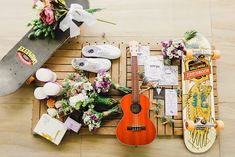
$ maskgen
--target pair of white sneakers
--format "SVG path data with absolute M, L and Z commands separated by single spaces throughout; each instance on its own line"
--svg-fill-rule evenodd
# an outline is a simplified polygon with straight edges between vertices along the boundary
M 78 70 L 88 71 L 91 72 L 98 73 L 98 71 L 103 70 L 108 71 L 111 67 L 111 61 L 108 59 L 117 59 L 121 56 L 121 52 L 120 49 L 112 45 L 105 44 L 103 45 L 88 45 L 84 47 L 83 46 L 82 52 L 83 56 L 87 57 L 91 57 L 89 58 L 76 58 L 72 60 L 72 67 Z

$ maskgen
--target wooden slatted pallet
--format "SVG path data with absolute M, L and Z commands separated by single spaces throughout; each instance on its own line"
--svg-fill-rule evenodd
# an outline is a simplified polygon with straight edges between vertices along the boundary
M 94 42 L 88 41 L 84 42 L 80 42 L 78 38 L 67 42 L 58 50 L 54 53 L 52 57 L 45 63 L 44 67 L 48 67 L 56 73 L 58 77 L 58 82 L 62 82 L 68 72 L 75 72 L 71 65 L 71 59 L 78 57 L 82 57 L 81 50 L 84 45 L 89 44 L 99 44 L 99 42 Z M 131 67 L 130 54 L 128 51 L 128 44 L 124 43 L 118 43 L 112 42 L 111 44 L 119 47 L 122 53 L 120 59 L 112 60 L 112 67 L 109 72 L 110 72 L 113 81 L 123 86 L 131 87 Z M 150 110 L 149 114 L 150 118 L 153 122 L 156 127 L 158 136 L 163 136 L 165 135 L 170 136 L 174 135 L 175 136 L 183 134 L 182 113 L 182 104 L 181 95 L 179 92 L 178 99 L 178 116 L 171 117 L 176 121 L 172 127 L 168 124 L 166 125 L 162 125 L 161 120 L 155 117 L 155 107 L 154 103 L 158 100 L 153 99 L 153 89 L 142 92 L 147 96 L 148 96 L 151 102 Z M 105 119 L 101 127 L 97 130 L 97 134 L 104 135 L 115 135 L 116 131 L 116 126 L 120 120 L 121 116 L 109 119 Z M 41 115 L 46 112 L 47 108 L 45 102 L 46 101 L 39 101 L 35 99 L 33 104 L 32 117 L 32 131 L 37 123 Z M 216 119 L 218 119 L 218 95 L 217 88 L 216 69 L 216 65 L 213 61 L 214 91 L 215 105 Z M 152 56 L 161 54 L 159 43 L 149 43 L 141 45 L 150 45 L 150 53 Z M 181 89 L 182 86 L 181 81 L 181 75 L 179 70 L 179 86 L 165 86 L 165 88 L 177 88 Z M 86 73 L 86 74 L 90 81 L 93 81 L 97 74 L 91 73 Z M 85 126 L 80 130 L 79 134 L 91 134 Z M 164 105 L 160 110 L 159 115 L 164 115 Z M 113 97 L 121 99 L 121 97 L 115 92 Z M 143 66 L 139 66 L 139 72 L 143 72 Z M 43 84 L 36 82 L 37 87 Z

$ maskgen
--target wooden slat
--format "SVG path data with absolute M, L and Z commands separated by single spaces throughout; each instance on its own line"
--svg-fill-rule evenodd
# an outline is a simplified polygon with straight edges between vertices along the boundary
M 153 97 L 153 90 L 152 89 L 148 91 L 149 98 L 150 102 L 150 109 L 149 113 L 150 119 L 153 123 L 156 129 L 157 127 L 157 118 L 154 116 L 156 115 L 155 111 L 156 105 L 151 102 L 156 102 L 155 98 L 154 100 Z
M 52 57 L 49 59 L 48 60 L 46 63 L 47 64 L 51 64 L 66 65 L 71 65 L 71 62 L 73 58 L 63 57 Z
M 183 128 L 174 128 L 174 135 L 176 136 L 183 135 Z
M 180 120 L 175 120 L 174 125 L 175 128 L 182 128 L 183 126 L 183 124 L 182 119 Z
M 161 119 L 159 117 L 157 120 L 158 127 L 157 125 L 157 134 L 160 136 L 165 135 L 165 125 L 162 125 Z M 165 104 L 164 100 L 162 100 L 158 99 L 157 102 L 158 103 L 162 104 L 161 105 L 160 112 L 157 114 L 161 115 L 159 116 L 164 115 L 164 108 Z
M 42 114 L 47 113 L 47 110 L 46 101 L 42 100 L 44 101 L 41 101 L 40 106 L 40 118 Z
M 33 132 L 34 129 L 36 125 L 40 118 L 40 109 L 41 105 L 40 107 L 40 101 L 36 99 L 34 99 L 33 103 L 32 114 L 33 116 L 32 117 L 31 132 L 33 134 L 35 134 L 35 132 Z
M 120 44 L 120 48 L 122 55 L 121 53 L 120 61 L 119 78 L 120 76 L 119 82 L 121 86 L 126 86 L 126 74 L 127 76 L 126 71 L 127 71 L 126 66 L 126 53 L 127 45 L 123 44 Z
M 116 60 L 112 60 L 112 68 L 111 73 L 112 71 L 111 75 L 112 77 L 112 81 L 116 83 L 119 83 L 119 78 L 120 72 L 119 67 L 120 63 L 120 59 L 114 59 Z M 115 44 L 113 44 L 114 46 L 119 47 L 119 45 Z
M 76 39 L 70 39 L 62 45 L 59 49 L 62 50 L 81 50 L 82 44 L 83 43 L 81 43 Z
M 82 56 L 81 55 L 81 50 L 57 50 L 53 55 L 52 57 L 70 57 L 74 58 Z

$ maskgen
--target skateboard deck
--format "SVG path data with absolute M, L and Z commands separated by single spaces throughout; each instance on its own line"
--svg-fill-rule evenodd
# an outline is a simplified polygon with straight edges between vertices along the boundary
M 68 30 L 64 32 L 60 30 L 56 30 L 56 35 L 55 39 L 50 39 L 48 38 L 44 39 L 30 40 L 27 35 L 32 31 L 30 30 L 2 59 L 0 62 L 0 96 L 6 95 L 14 92 L 21 87 L 28 78 L 36 72 L 36 70 L 40 68 L 58 48 L 68 39 L 70 34 Z M 89 5 L 88 0 L 66 0 L 67 7 L 68 6 L 73 3 L 78 3 L 82 5 L 84 9 L 88 9 Z M 78 27 L 83 23 L 77 23 Z
M 214 126 L 215 120 L 214 96 L 213 87 L 213 75 L 212 56 L 204 53 L 209 51 L 198 50 L 194 50 L 191 58 L 186 57 L 182 59 L 182 80 L 183 108 L 182 112 L 183 116 L 184 140 L 186 146 L 188 150 L 194 153 L 202 153 L 208 150 L 213 144 L 216 138 L 216 130 Z M 187 120 L 194 122 L 194 125 L 198 125 L 200 127 L 197 127 L 192 130 L 187 129 Z M 194 54 L 197 53 L 197 55 Z
M 216 51 L 211 50 L 211 45 L 205 37 L 199 34 L 186 43 L 187 52 L 186 56 L 182 60 L 182 103 L 183 107 L 182 110 L 183 120 L 184 142 L 188 150 L 194 153 L 201 153 L 205 152 L 211 148 L 216 138 L 216 130 L 218 130 L 216 123 L 215 116 L 214 98 L 213 83 L 213 72 L 212 59 L 216 59 L 215 56 L 219 57 Z M 189 129 L 189 123 L 191 123 L 191 129 Z

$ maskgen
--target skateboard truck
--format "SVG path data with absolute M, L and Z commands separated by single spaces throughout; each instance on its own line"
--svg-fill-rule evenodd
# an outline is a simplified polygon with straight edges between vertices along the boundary
M 188 120 L 186 121 L 185 124 L 187 130 L 191 131 L 195 130 L 193 129 L 199 130 L 207 128 L 211 128 L 214 127 L 217 131 L 218 132 L 222 131 L 224 129 L 224 125 L 223 121 L 219 120 L 214 121 L 214 123 L 207 122 L 206 120 L 201 117 L 199 117 L 194 120 L 196 121 Z
M 220 52 L 217 50 L 200 49 L 187 49 L 186 53 L 186 57 L 188 58 L 192 58 L 194 55 L 196 58 L 200 58 L 201 56 L 205 57 L 203 56 L 212 56 L 212 59 L 215 60 L 220 58 Z

